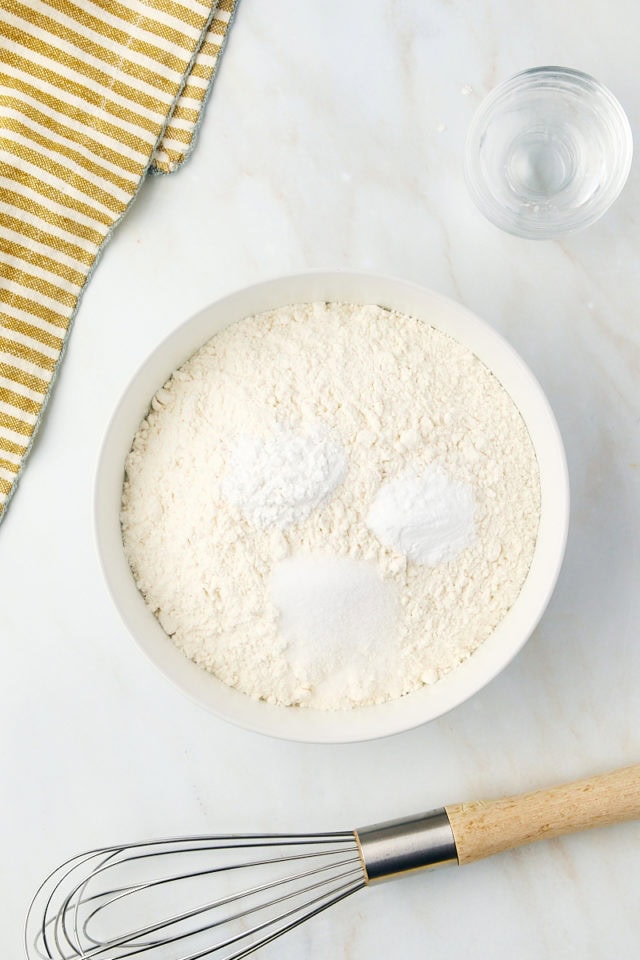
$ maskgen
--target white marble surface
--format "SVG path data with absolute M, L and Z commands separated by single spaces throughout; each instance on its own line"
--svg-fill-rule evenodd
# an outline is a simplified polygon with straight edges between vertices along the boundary
M 640 8 L 633 0 L 384 0 L 301 3 L 296 0 L 243 0 L 193 160 L 178 175 L 148 182 L 107 249 L 84 298 L 44 429 L 0 533 L 2 660 L 0 682 L 1 813 L 0 956 L 20 957 L 22 920 L 30 895 L 46 869 L 77 850 L 117 839 L 185 832 L 344 828 L 463 799 L 531 788 L 640 760 L 640 565 L 639 318 L 640 184 L 638 161 L 620 201 L 596 226 L 560 242 L 530 243 L 502 234 L 482 219 L 467 198 L 461 174 L 464 133 L 477 102 L 496 82 L 529 65 L 557 62 L 589 71 L 611 86 L 625 107 L 640 143 L 640 90 L 637 67 Z M 313 746 L 274 741 L 230 727 L 188 702 L 148 665 L 125 633 L 105 593 L 92 538 L 92 481 L 101 435 L 123 385 L 158 340 L 206 302 L 253 280 L 308 267 L 368 268 L 413 279 L 462 301 L 501 331 L 524 356 L 547 390 L 566 442 L 573 496 L 569 544 L 557 591 L 537 632 L 511 666 L 479 695 L 438 722 L 388 740 L 348 746 Z M 427 955 L 432 959 L 604 960 L 637 955 L 640 938 L 640 823 L 538 845 L 491 861 L 368 890 L 265 951 L 264 957 L 355 959 Z

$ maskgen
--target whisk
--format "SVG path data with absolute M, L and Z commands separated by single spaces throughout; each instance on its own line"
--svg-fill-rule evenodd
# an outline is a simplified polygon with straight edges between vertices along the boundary
M 26 928 L 27 957 L 49 960 L 123 960 L 129 958 L 152 960 L 239 960 L 364 887 L 383 879 L 447 863 L 467 863 L 532 841 L 640 817 L 640 764 L 558 787 L 494 801 L 457 804 L 412 817 L 350 831 L 317 834 L 225 835 L 174 839 L 118 845 L 79 854 L 56 869 L 40 887 L 30 907 Z

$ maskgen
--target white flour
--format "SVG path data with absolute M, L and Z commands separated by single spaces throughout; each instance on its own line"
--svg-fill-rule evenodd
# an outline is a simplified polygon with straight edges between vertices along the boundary
M 166 631 L 187 655 L 231 686 L 270 702 L 336 709 L 387 700 L 436 681 L 471 654 L 491 633 L 516 599 L 530 566 L 539 519 L 539 481 L 534 452 L 521 416 L 499 383 L 470 351 L 423 322 L 373 306 L 303 304 L 245 319 L 219 334 L 194 355 L 156 395 L 127 460 L 122 513 L 124 545 L 140 589 Z

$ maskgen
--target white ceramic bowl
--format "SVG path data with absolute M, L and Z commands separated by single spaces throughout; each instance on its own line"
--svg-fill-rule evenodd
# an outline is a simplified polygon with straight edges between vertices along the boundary
M 552 411 L 537 381 L 515 351 L 491 328 L 462 306 L 422 287 L 403 280 L 367 274 L 312 272 L 263 282 L 229 295 L 189 319 L 159 345 L 143 364 L 124 393 L 109 424 L 99 459 L 95 495 L 95 518 L 98 549 L 109 590 L 126 627 L 152 662 L 182 691 L 219 716 L 249 730 L 287 739 L 314 742 L 343 742 L 367 740 L 407 730 L 438 717 L 469 698 L 497 675 L 524 645 L 540 619 L 556 583 L 565 548 L 569 511 L 568 477 L 562 441 Z M 230 688 L 187 659 L 167 637 L 139 594 L 123 550 L 119 518 L 125 459 L 140 421 L 146 415 L 152 396 L 176 368 L 211 337 L 238 319 L 293 302 L 338 301 L 376 304 L 416 316 L 457 339 L 473 351 L 498 378 L 521 411 L 537 455 L 541 486 L 541 511 L 539 531 L 531 567 L 519 597 L 497 629 L 469 659 L 433 686 L 425 687 L 401 699 L 379 705 L 338 712 L 275 706 L 254 700 Z

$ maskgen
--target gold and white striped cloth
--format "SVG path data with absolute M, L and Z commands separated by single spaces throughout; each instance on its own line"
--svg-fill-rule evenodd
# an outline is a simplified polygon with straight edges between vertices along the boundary
M 153 168 L 156 172 L 169 173 L 177 169 L 188 155 L 194 144 L 194 140 L 202 109 L 208 95 L 225 42 L 230 24 L 237 4 L 237 0 L 219 0 L 215 7 L 212 19 L 205 39 L 198 51 L 184 87 L 166 128 L 160 144 L 154 155 Z
M 28 453 L 56 373 L 81 292 L 103 243 L 125 212 L 147 171 L 172 172 L 189 153 L 237 1 L 175 0 L 0 0 L 0 520 Z

